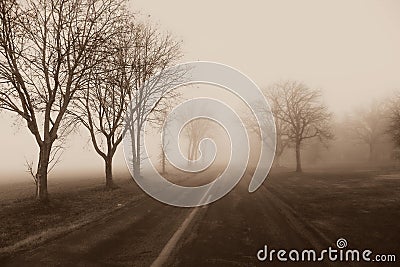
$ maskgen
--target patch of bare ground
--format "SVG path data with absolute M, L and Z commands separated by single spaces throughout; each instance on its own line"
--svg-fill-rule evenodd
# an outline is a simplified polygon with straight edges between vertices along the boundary
M 78 190 L 65 190 L 52 193 L 48 204 L 40 204 L 32 197 L 26 197 L 4 202 L 0 206 L 0 258 L 16 252 L 33 247 L 60 236 L 76 229 L 96 220 L 109 216 L 116 210 L 133 202 L 143 196 L 141 192 L 132 181 L 127 180 L 119 184 L 119 187 L 113 190 L 106 190 L 100 179 L 98 183 L 91 186 Z
M 385 179 L 381 177 L 399 177 L 400 173 L 395 171 L 341 172 L 326 172 L 321 171 L 299 174 L 292 172 L 272 173 L 266 185 L 269 189 L 277 194 L 279 198 L 293 208 L 303 219 L 314 226 L 331 240 L 333 245 L 338 238 L 346 238 L 351 248 L 366 248 L 373 249 L 376 253 L 397 252 L 400 235 L 398 228 L 398 223 L 400 219 L 400 179 Z

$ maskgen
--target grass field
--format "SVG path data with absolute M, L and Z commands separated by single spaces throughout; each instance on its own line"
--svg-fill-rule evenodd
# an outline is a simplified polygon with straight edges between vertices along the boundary
M 113 211 L 142 196 L 141 192 L 130 180 L 125 178 L 117 179 L 119 188 L 111 191 L 105 190 L 102 179 L 86 179 L 81 184 L 76 180 L 59 180 L 50 187 L 50 193 L 51 200 L 49 204 L 45 205 L 41 205 L 33 198 L 34 186 L 28 183 L 23 183 L 4 185 L 2 187 L 0 210 L 1 217 L 0 224 L 0 253 L 5 254 L 12 253 L 21 249 L 28 248 L 40 243 L 59 236 L 65 233 L 73 230 L 97 219 L 108 215 Z
M 390 171 L 330 171 L 314 171 L 301 174 L 287 171 L 272 171 L 264 185 L 296 212 L 298 216 L 312 225 L 334 243 L 339 238 L 347 239 L 350 247 L 372 249 L 376 252 L 387 253 L 397 253 L 400 236 L 398 224 L 400 218 L 400 172 Z M 87 179 L 80 187 L 78 180 L 60 182 L 53 186 L 51 193 L 51 203 L 47 206 L 38 205 L 32 197 L 32 186 L 26 184 L 2 186 L 1 191 L 8 193 L 2 195 L 2 201 L 0 205 L 0 253 L 6 254 L 31 247 L 75 229 L 94 220 L 107 216 L 120 207 L 145 195 L 140 190 L 130 179 L 126 177 L 117 180 L 121 188 L 111 191 L 104 191 L 102 179 Z
M 272 173 L 265 184 L 271 183 L 270 189 L 275 191 L 279 196 L 285 202 L 305 220 L 309 222 L 334 242 L 339 238 L 346 238 L 351 248 L 370 248 L 377 252 L 397 252 L 400 239 L 399 223 L 400 219 L 400 173 L 395 171 L 374 171 L 350 172 L 332 171 L 328 172 L 316 171 L 302 174 L 290 173 Z

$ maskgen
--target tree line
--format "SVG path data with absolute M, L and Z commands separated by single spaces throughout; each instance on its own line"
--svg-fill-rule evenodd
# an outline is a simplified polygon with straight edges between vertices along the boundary
M 37 167 L 29 163 L 29 169 L 36 183 L 36 198 L 43 202 L 48 201 L 47 179 L 49 170 L 57 163 L 66 137 L 77 125 L 81 125 L 88 130 L 95 151 L 104 161 L 107 188 L 113 188 L 112 165 L 113 158 L 124 134 L 124 119 L 129 109 L 132 122 L 128 127 L 135 153 L 132 161 L 136 168 L 140 168 L 140 133 L 149 114 L 163 109 L 163 105 L 148 106 L 149 99 L 157 96 L 157 104 L 166 94 L 161 87 L 148 87 L 144 89 L 143 85 L 150 76 L 167 68 L 181 56 L 180 43 L 169 34 L 163 33 L 148 23 L 139 21 L 132 12 L 127 10 L 127 0 L 5 0 L 0 2 L 0 109 L 12 112 L 22 119 L 37 143 L 39 150 Z
M 296 163 L 296 172 L 302 172 L 302 161 L 301 152 L 306 144 L 319 142 L 328 147 L 329 142 L 339 137 L 351 143 L 363 145 L 368 147 L 368 159 L 371 164 L 375 164 L 379 160 L 378 153 L 378 149 L 379 145 L 385 142 L 391 143 L 393 148 L 393 152 L 387 151 L 390 155 L 391 159 L 396 160 L 400 158 L 399 150 L 400 146 L 400 95 L 396 93 L 388 99 L 376 100 L 367 105 L 358 108 L 352 112 L 346 115 L 342 121 L 335 120 L 333 114 L 329 111 L 327 106 L 323 103 L 321 90 L 313 89 L 309 87 L 304 83 L 297 81 L 289 80 L 278 82 L 268 87 L 263 91 L 271 106 L 271 110 L 274 116 L 277 136 L 276 137 L 275 165 L 280 165 L 280 159 L 284 152 L 289 149 L 293 149 L 295 153 Z M 256 124 L 253 120 L 249 125 L 250 129 L 257 133 Z M 270 112 L 264 107 L 259 107 L 265 112 Z
M 80 125 L 88 131 L 94 150 L 104 160 L 105 182 L 107 188 L 114 188 L 112 165 L 114 156 L 126 133 L 130 138 L 134 175 L 140 175 L 141 135 L 145 122 L 153 118 L 159 121 L 165 118 L 168 105 L 176 96 L 166 92 L 168 85 L 179 84 L 180 73 L 167 73 L 163 86 L 143 86 L 153 75 L 166 70 L 182 56 L 180 42 L 147 22 L 140 21 L 127 7 L 127 0 L 1 0 L 0 8 L 0 109 L 16 114 L 24 123 L 34 138 L 39 149 L 37 165 L 29 164 L 28 168 L 36 184 L 36 198 L 43 202 L 48 201 L 47 181 L 49 172 L 58 161 L 68 134 Z M 274 115 L 277 134 L 276 163 L 287 148 L 294 148 L 296 159 L 296 171 L 302 172 L 301 150 L 308 140 L 328 141 L 334 138 L 332 123 L 333 116 L 321 99 L 321 91 L 313 89 L 299 81 L 283 81 L 270 86 L 265 92 Z M 347 123 L 353 137 L 369 145 L 372 161 L 377 141 L 385 134 L 390 135 L 395 145 L 400 146 L 400 97 L 396 97 L 383 106 L 381 102 L 370 109 L 354 113 Z M 188 159 L 196 159 L 200 135 L 207 130 L 206 125 L 194 124 L 185 130 L 189 141 Z M 124 119 L 129 115 L 131 123 L 124 125 Z M 165 172 L 165 154 L 160 159 Z

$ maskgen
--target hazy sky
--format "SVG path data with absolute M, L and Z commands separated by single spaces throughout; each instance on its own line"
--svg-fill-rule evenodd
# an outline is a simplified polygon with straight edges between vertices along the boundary
M 140 11 L 143 17 L 160 26 L 163 30 L 171 32 L 175 37 L 183 41 L 184 61 L 201 60 L 215 61 L 230 65 L 240 70 L 250 77 L 261 87 L 283 79 L 295 79 L 303 81 L 309 85 L 323 90 L 325 101 L 336 114 L 340 115 L 358 106 L 384 96 L 400 87 L 400 1 L 373 1 L 323 1 L 319 0 L 307 1 L 268 1 L 264 0 L 250 1 L 207 0 L 197 1 L 169 0 L 133 0 L 131 6 L 136 11 Z M 2 111 L 0 115 L 1 130 L 0 135 L 0 180 L 7 178 L 9 174 L 23 176 L 25 158 L 33 159 L 36 153 L 36 145 L 23 126 L 21 129 L 11 127 L 12 119 Z M 82 135 L 72 136 L 65 154 L 57 172 L 68 170 L 78 172 L 96 167 L 101 173 L 103 167 L 100 159 L 91 149 L 91 144 L 86 143 L 87 139 L 84 131 Z M 120 150 L 116 162 L 116 166 L 123 166 L 123 158 Z
M 323 89 L 327 104 L 337 113 L 370 100 L 394 89 L 400 89 L 400 1 L 323 1 L 319 0 L 309 1 L 268 1 L 264 0 L 250 1 L 209 0 L 193 1 L 171 0 L 167 1 L 151 0 L 132 0 L 132 7 L 146 15 L 151 14 L 150 19 L 183 40 L 184 60 L 205 60 L 216 61 L 236 67 L 248 75 L 262 88 L 280 79 L 296 79 L 304 81 L 311 86 Z

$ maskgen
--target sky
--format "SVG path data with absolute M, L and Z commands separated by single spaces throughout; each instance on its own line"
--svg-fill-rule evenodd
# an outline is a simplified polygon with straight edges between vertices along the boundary
M 145 0 L 133 0 L 131 7 L 135 10 L 139 10 L 143 16 L 150 15 L 150 20 L 160 25 L 183 42 L 184 57 L 181 61 L 204 60 L 215 61 L 236 67 L 250 77 L 261 87 L 265 87 L 279 80 L 292 79 L 300 80 L 313 87 L 322 89 L 326 102 L 335 113 L 342 114 L 363 103 L 382 96 L 386 93 L 400 88 L 400 1 L 323 1 L 319 0 L 291 1 L 270 1 L 266 0 L 244 1 L 219 0 L 189 1 L 171 0 L 167 1 Z
M 194 1 L 172 0 L 132 0 L 129 7 L 136 12 L 138 18 L 147 20 L 173 35 L 182 42 L 183 57 L 180 62 L 202 60 L 220 62 L 240 70 L 256 82 L 263 89 L 277 81 L 292 79 L 302 81 L 311 87 L 322 90 L 325 102 L 338 118 L 356 108 L 387 96 L 400 87 L 400 2 L 395 0 L 333 1 L 309 0 L 298 1 L 278 0 L 274 1 L 262 0 L 245 1 L 213 0 Z M 34 160 L 37 150 L 34 141 L 24 126 L 11 126 L 15 120 L 8 114 L 1 111 L 0 116 L 0 181 L 12 176 L 29 179 L 24 166 L 25 160 Z M 55 171 L 55 175 L 68 171 L 72 173 L 80 173 L 84 170 L 96 170 L 101 174 L 103 167 L 101 159 L 94 153 L 88 140 L 86 132 L 71 136 L 62 161 Z M 121 150 L 117 154 L 116 167 L 124 168 L 123 156 Z

